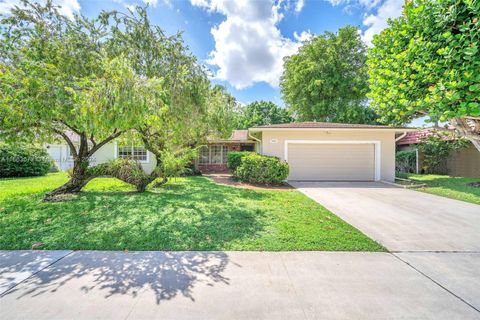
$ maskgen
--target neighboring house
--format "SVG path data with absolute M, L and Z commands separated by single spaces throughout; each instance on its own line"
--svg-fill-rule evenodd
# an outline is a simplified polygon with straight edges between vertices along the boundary
M 395 143 L 397 138 L 416 129 L 371 125 L 312 122 L 294 123 L 262 126 L 243 130 L 236 130 L 229 139 L 221 140 L 210 140 L 201 150 L 198 158 L 195 162 L 196 167 L 202 172 L 226 172 L 227 154 L 232 151 L 253 151 L 270 156 L 275 156 L 288 162 L 290 169 L 289 180 L 321 181 L 395 181 Z M 133 157 L 143 161 L 142 166 L 148 171 L 154 168 L 154 156 L 141 147 L 131 146 L 118 146 L 115 142 L 105 146 L 96 153 L 94 162 L 98 163 L 121 157 Z M 71 158 L 68 153 L 68 147 L 63 145 L 48 145 L 49 152 L 52 157 L 67 160 L 58 162 L 62 170 L 71 166 Z
M 444 169 L 445 172 L 441 172 L 451 176 L 474 177 L 480 177 L 480 153 L 471 143 L 465 148 L 454 152 L 445 160 Z M 435 129 L 429 128 L 427 129 L 410 132 L 404 137 L 397 142 L 397 150 L 418 150 L 417 146 L 423 138 L 427 137 Z M 418 154 L 418 166 L 421 171 L 423 156 L 420 151 Z
M 269 125 L 249 129 L 249 136 L 259 140 L 258 149 L 260 153 L 271 156 L 275 156 L 288 162 L 290 169 L 289 180 L 323 181 L 395 181 L 395 139 L 408 132 L 416 130 L 409 128 L 396 128 L 387 126 L 354 124 L 327 123 L 317 122 L 301 122 L 296 123 Z

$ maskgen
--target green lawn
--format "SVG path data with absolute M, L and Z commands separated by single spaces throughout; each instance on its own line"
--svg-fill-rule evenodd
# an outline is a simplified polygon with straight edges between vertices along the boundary
M 475 187 L 467 186 L 468 183 L 475 182 L 480 182 L 480 178 L 473 178 L 453 177 L 441 175 L 430 175 L 411 174 L 407 175 L 401 175 L 416 181 L 427 184 L 426 188 L 414 189 L 450 198 L 478 204 L 480 204 L 480 187 Z
M 41 201 L 43 193 L 65 182 L 68 178 L 61 172 L 42 177 L 14 179 L 0 179 L 0 249 L 30 249 L 33 243 L 42 242 L 41 249 L 145 250 L 327 250 L 350 251 L 384 251 L 381 246 L 299 192 L 292 190 L 251 190 L 219 185 L 204 177 L 179 178 L 158 189 L 139 194 L 134 192 L 131 187 L 118 180 L 107 178 L 97 178 L 90 183 L 78 198 L 67 202 L 45 203 Z

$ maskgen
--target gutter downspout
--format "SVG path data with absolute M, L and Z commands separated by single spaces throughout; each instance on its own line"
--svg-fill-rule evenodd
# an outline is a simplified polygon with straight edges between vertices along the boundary
M 259 146 L 260 148 L 261 146 L 261 140 L 260 140 L 257 138 L 251 135 L 249 130 L 247 131 L 248 133 L 248 137 L 258 142 Z M 259 153 L 261 153 L 260 151 Z
M 397 142 L 403 138 L 404 138 L 407 134 L 406 130 L 404 133 L 399 136 L 399 137 L 395 139 L 395 142 Z

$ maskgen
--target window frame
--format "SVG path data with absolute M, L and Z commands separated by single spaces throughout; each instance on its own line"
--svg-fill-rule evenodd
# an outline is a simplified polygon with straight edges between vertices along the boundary
M 132 159 L 133 160 L 139 163 L 149 163 L 150 161 L 150 154 L 148 150 L 143 146 L 138 146 L 133 144 L 129 145 L 125 145 L 119 146 L 117 142 L 115 142 L 115 159 L 116 159 L 120 158 L 125 159 L 119 156 L 120 148 L 130 147 Z M 146 157 L 145 160 L 137 160 L 133 159 L 134 155 L 134 150 L 135 148 L 139 148 L 144 149 L 146 153 Z
M 207 162 L 205 162 L 201 161 L 202 157 L 201 150 L 198 157 L 197 160 L 198 165 L 226 165 L 227 163 L 227 155 L 229 151 L 227 145 L 223 144 L 208 144 L 210 145 L 206 145 L 202 148 L 207 148 L 208 150 Z M 212 157 L 214 154 L 213 151 L 213 147 L 218 147 L 220 148 L 219 152 L 220 162 L 212 162 Z M 218 155 L 215 155 L 216 156 L 218 157 Z

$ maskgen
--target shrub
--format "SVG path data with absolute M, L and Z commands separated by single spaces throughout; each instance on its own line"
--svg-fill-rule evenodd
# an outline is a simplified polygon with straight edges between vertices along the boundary
M 407 151 L 398 151 L 396 154 L 396 172 L 403 173 L 415 173 L 416 171 L 416 151 L 414 150 L 409 150 Z
M 229 152 L 227 155 L 227 166 L 233 173 L 240 165 L 243 157 L 256 153 L 247 151 L 242 151 L 240 152 Z
M 289 168 L 287 163 L 275 157 L 270 157 L 252 153 L 241 158 L 241 163 L 234 172 L 234 176 L 240 180 L 245 182 L 258 183 L 279 183 L 283 181 L 287 178 L 289 172 Z
M 457 151 L 468 146 L 470 142 L 464 138 L 458 137 L 452 132 L 434 131 L 428 136 L 422 139 L 418 146 L 419 150 L 423 153 L 424 157 L 422 164 L 422 168 L 425 173 L 433 173 L 444 174 L 446 173 L 445 162 L 448 157 L 452 152 Z
M 139 163 L 133 160 L 127 159 L 119 159 L 114 160 L 91 167 L 87 171 L 91 178 L 102 176 L 109 176 L 114 177 L 120 180 L 133 185 L 136 187 L 137 191 L 141 192 L 145 191 L 146 186 L 152 181 L 154 177 L 146 174 Z
M 16 177 L 39 176 L 47 174 L 54 164 L 52 160 L 45 149 L 40 147 L 24 146 L 26 145 L 19 146 L 15 146 L 3 144 L 4 145 L 0 145 L 0 177 Z

